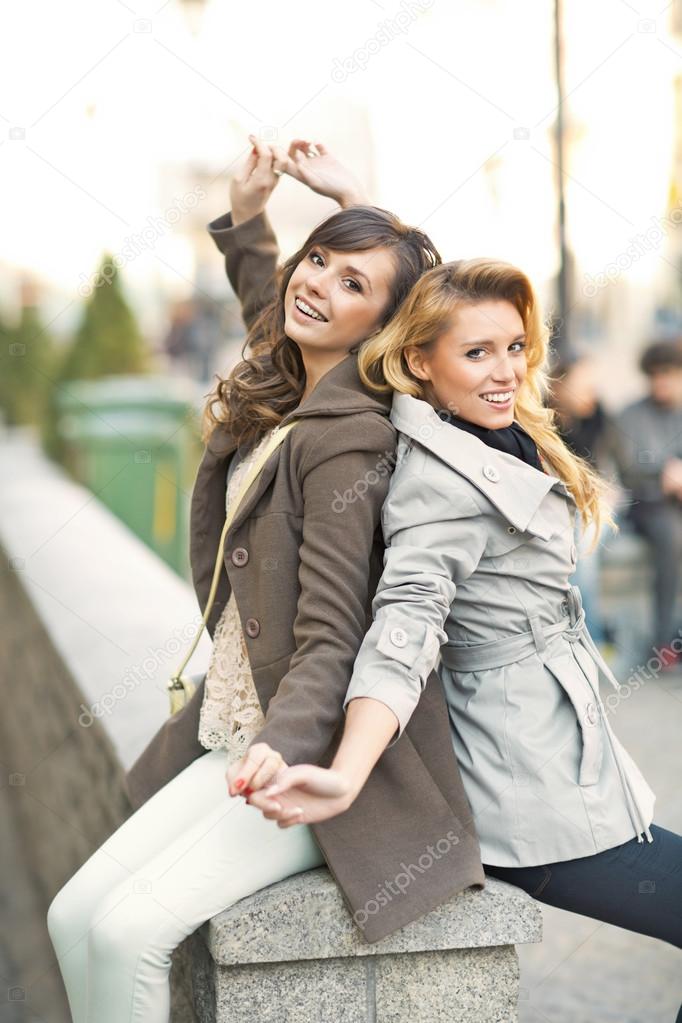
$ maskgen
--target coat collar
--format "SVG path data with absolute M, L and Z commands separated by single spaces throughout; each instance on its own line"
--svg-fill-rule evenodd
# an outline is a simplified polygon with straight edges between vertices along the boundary
M 367 389 L 359 376 L 356 352 L 350 354 L 323 376 L 306 400 L 284 417 L 282 425 L 293 419 L 335 415 L 341 416 L 366 411 L 374 411 L 388 418 L 391 408 L 392 392 L 378 394 Z M 215 524 L 224 522 L 226 474 L 229 461 L 237 446 L 232 435 L 224 425 L 218 423 L 209 438 L 198 470 L 197 481 L 192 498 L 192 529 L 202 529 L 205 535 L 215 529 Z M 267 459 L 258 477 L 241 502 L 229 530 L 225 546 L 229 546 L 230 538 L 251 513 L 275 476 L 282 448 L 278 447 Z
M 357 364 L 357 353 L 351 352 L 341 362 L 325 373 L 311 393 L 302 403 L 283 418 L 282 426 L 292 419 L 315 416 L 345 415 L 368 411 L 375 411 L 385 416 L 389 415 L 391 408 L 392 394 L 371 392 L 365 386 L 360 377 Z M 208 449 L 218 456 L 225 456 L 234 452 L 236 445 L 228 429 L 219 423 L 214 429 L 207 443 Z
M 546 540 L 556 531 L 556 525 L 546 513 L 540 510 L 541 503 L 549 490 L 556 490 L 573 502 L 572 496 L 564 483 L 558 478 L 540 471 L 510 454 L 490 447 L 477 437 L 440 418 L 433 407 L 424 400 L 396 392 L 393 397 L 391 419 L 397 430 L 430 451 L 461 475 L 466 477 L 518 530 L 531 532 Z

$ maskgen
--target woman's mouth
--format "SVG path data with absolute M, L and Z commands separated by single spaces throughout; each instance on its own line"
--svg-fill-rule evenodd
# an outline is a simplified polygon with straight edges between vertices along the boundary
M 506 410 L 513 404 L 515 389 L 511 389 L 505 391 L 489 392 L 479 395 L 489 406 L 498 410 Z
M 307 302 L 298 296 L 294 297 L 294 305 L 295 311 L 299 314 L 296 319 L 312 319 L 321 322 L 328 322 L 327 318 L 318 310 Z

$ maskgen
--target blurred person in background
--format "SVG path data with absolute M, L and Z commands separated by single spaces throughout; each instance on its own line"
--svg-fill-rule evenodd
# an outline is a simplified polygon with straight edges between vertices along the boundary
M 613 466 L 613 423 L 599 399 L 597 389 L 597 367 L 591 355 L 574 351 L 564 355 L 554 367 L 552 389 L 549 403 L 556 413 L 556 427 L 563 441 L 573 453 L 585 459 L 603 476 L 608 476 Z M 593 539 L 592 531 L 588 530 L 582 535 L 579 529 L 575 535 L 580 554 L 572 581 L 580 588 L 589 629 L 595 642 L 602 643 L 605 638 L 599 591 L 601 566 L 601 544 L 591 550 Z M 615 498 L 608 497 L 611 512 L 615 502 Z
M 645 348 L 640 360 L 640 368 L 647 378 L 648 392 L 645 397 L 627 406 L 615 419 L 615 450 L 621 479 L 630 496 L 628 516 L 635 530 L 646 542 L 649 547 L 653 570 L 653 616 L 651 640 L 665 669 L 679 667 L 681 656 L 670 646 L 680 626 L 676 610 L 682 552 L 682 341 L 656 341 Z
M 171 307 L 169 328 L 163 341 L 163 349 L 170 361 L 174 371 L 201 382 L 209 382 L 211 378 L 211 369 L 222 339 L 222 329 L 216 303 L 199 295 L 177 302 Z

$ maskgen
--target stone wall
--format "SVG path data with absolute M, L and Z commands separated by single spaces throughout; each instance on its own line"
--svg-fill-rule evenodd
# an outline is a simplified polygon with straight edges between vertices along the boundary
M 44 912 L 60 887 L 132 812 L 123 787 L 124 773 L 168 714 L 167 677 L 191 642 L 200 618 L 193 591 L 86 490 L 71 481 L 41 455 L 28 435 L 6 435 L 0 448 L 0 640 L 3 655 L 0 659 L 0 738 L 3 768 L 23 847 Z M 173 955 L 174 1021 L 189 1022 L 189 941 Z M 211 641 L 204 634 L 187 670 L 196 673 L 206 666 Z M 30 978 L 42 970 L 28 969 L 26 987 L 30 1002 Z M 44 969 L 58 970 L 55 958 Z

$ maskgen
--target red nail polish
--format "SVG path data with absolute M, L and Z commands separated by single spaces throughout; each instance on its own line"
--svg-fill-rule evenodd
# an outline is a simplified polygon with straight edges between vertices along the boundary
M 243 795 L 247 796 L 251 795 L 254 790 L 248 787 L 244 790 Z
M 234 784 L 236 789 L 240 790 L 244 785 L 245 783 L 244 779 L 239 778 L 241 779 L 236 780 Z

